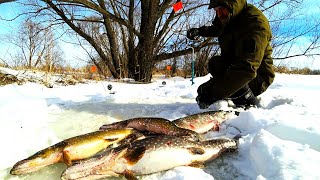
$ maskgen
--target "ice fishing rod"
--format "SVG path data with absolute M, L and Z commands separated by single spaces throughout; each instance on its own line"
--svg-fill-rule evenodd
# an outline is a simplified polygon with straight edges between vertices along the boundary
M 191 80 L 191 85 L 195 84 L 194 81 L 194 66 L 195 62 L 194 51 L 194 47 L 191 46 L 192 50 L 192 60 L 191 65 L 192 67 L 191 78 L 190 82 Z
M 195 75 L 194 68 L 195 62 L 194 53 L 195 51 L 193 46 L 190 46 L 192 50 L 192 55 L 191 70 L 191 85 L 195 84 L 194 81 L 194 73 Z M 173 8 L 176 10 L 174 10 L 175 12 L 180 9 L 182 9 L 183 13 L 185 13 L 184 5 L 183 7 L 182 5 L 182 1 L 180 0 L 181 1 L 177 1 L 177 3 L 173 6 L 177 6 Z M 190 29 L 190 24 L 187 23 L 187 29 Z M 188 47 L 188 42 L 186 38 L 186 44 Z

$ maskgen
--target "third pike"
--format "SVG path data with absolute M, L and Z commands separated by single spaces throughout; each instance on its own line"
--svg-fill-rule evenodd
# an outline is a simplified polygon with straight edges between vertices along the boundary
M 205 112 L 194 114 L 184 117 L 172 121 L 166 120 L 168 119 L 161 118 L 143 117 L 130 119 L 110 124 L 106 124 L 100 127 L 100 130 L 114 129 L 119 128 L 134 128 L 140 131 L 147 131 L 156 133 L 160 134 L 171 135 L 179 135 L 177 136 L 194 134 L 191 132 L 195 132 L 201 134 L 205 133 L 211 130 L 218 131 L 220 124 L 226 120 L 236 117 L 238 114 L 238 112 L 232 111 L 208 111 Z
M 194 140 L 200 140 L 201 138 L 198 133 L 192 130 L 180 127 L 168 120 L 163 118 L 149 117 L 142 117 L 138 118 L 134 118 L 117 122 L 110 124 L 106 124 L 102 126 L 101 126 L 99 130 L 106 130 L 122 128 L 133 128 L 139 131 L 146 132 L 149 134 L 158 134 L 176 136 L 187 136 Z

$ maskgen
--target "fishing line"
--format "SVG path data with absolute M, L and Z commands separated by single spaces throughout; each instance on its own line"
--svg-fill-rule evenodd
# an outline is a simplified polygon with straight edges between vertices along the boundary
M 231 127 L 237 130 L 237 132 L 238 130 L 240 135 L 242 132 L 239 128 L 230 124 L 225 123 L 227 122 L 222 122 L 221 125 L 223 124 L 226 125 L 226 129 L 225 127 L 226 131 L 229 127 Z

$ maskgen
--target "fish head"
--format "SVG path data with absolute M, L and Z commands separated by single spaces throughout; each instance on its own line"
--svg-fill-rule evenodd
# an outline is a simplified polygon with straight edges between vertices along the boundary
M 13 175 L 18 175 L 33 172 L 38 170 L 48 165 L 43 163 L 44 162 L 42 158 L 35 158 L 37 159 L 30 160 L 24 159 L 26 160 L 22 160 L 16 163 L 10 171 L 10 174 Z
M 80 162 L 69 167 L 61 174 L 61 179 L 64 180 L 76 180 L 97 179 L 112 177 L 120 175 L 116 173 L 111 170 L 111 168 L 114 164 L 116 160 L 117 159 L 125 154 L 127 150 L 128 145 L 124 145 L 124 146 L 106 150 L 98 154 L 97 155 L 86 160 L 80 161 Z
M 64 173 L 61 175 L 61 179 L 64 180 L 81 180 L 96 179 L 100 179 L 112 177 L 117 177 L 120 175 L 110 170 L 104 170 L 106 171 L 98 170 L 91 170 L 89 171 L 82 171 L 75 173 L 67 173 L 69 174 Z
M 15 175 L 23 174 L 33 172 L 38 170 L 44 167 L 57 162 L 61 161 L 62 154 L 60 150 L 54 147 L 49 147 L 48 149 L 42 150 L 38 152 L 26 159 L 20 161 L 16 163 L 10 171 L 10 174 Z
M 89 171 L 86 171 L 80 172 L 76 174 L 62 174 L 61 177 L 62 180 L 80 180 L 97 179 L 101 179 L 111 177 L 117 177 L 120 175 L 112 171 L 106 170 L 108 171 L 95 171 L 94 173 Z

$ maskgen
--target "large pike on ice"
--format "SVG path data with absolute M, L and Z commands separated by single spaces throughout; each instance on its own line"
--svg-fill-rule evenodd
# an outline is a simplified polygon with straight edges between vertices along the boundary
M 61 177 L 64 180 L 74 180 L 97 179 L 113 176 L 123 175 L 128 179 L 135 179 L 135 175 L 145 175 L 171 169 L 178 166 L 191 165 L 197 165 L 214 159 L 222 153 L 226 151 L 237 150 L 237 144 L 236 140 L 224 138 L 204 141 L 200 142 L 188 140 L 186 137 L 167 136 L 165 135 L 161 136 L 148 137 L 144 139 L 135 141 L 135 142 L 112 149 L 106 151 L 87 160 L 83 161 L 80 164 L 76 164 L 66 169 L 63 173 Z
M 87 158 L 95 154 L 113 144 L 124 142 L 125 144 L 128 140 L 128 138 L 133 140 L 143 136 L 134 129 L 114 129 L 116 130 L 100 131 L 94 132 L 70 138 L 62 141 L 38 152 L 31 156 L 26 159 L 20 161 L 16 163 L 13 167 L 10 172 L 11 174 L 16 175 L 28 173 L 36 171 L 46 166 L 56 163 L 63 162 L 69 166 L 73 164 L 74 161 L 76 161 Z
M 201 139 L 201 138 L 197 132 L 188 129 L 182 128 L 179 127 L 170 121 L 166 119 L 162 118 L 150 117 L 142 117 L 140 118 L 134 118 L 122 121 L 104 125 L 100 127 L 100 130 L 116 129 L 121 128 L 133 128 L 141 132 L 142 131 L 149 133 L 176 136 L 187 136 L 191 138 L 192 139 L 197 140 Z
M 111 124 L 106 124 L 100 127 L 100 130 L 120 128 L 134 128 L 140 130 L 145 130 L 151 132 L 155 132 L 160 134 L 173 135 L 182 135 L 190 133 L 190 131 L 186 131 L 185 129 L 191 130 L 200 134 L 207 132 L 211 130 L 218 131 L 221 123 L 228 119 L 235 117 L 239 113 L 235 111 L 224 111 L 210 111 L 194 114 L 184 117 L 172 121 L 162 118 L 151 118 L 147 117 L 135 118 L 113 123 Z

